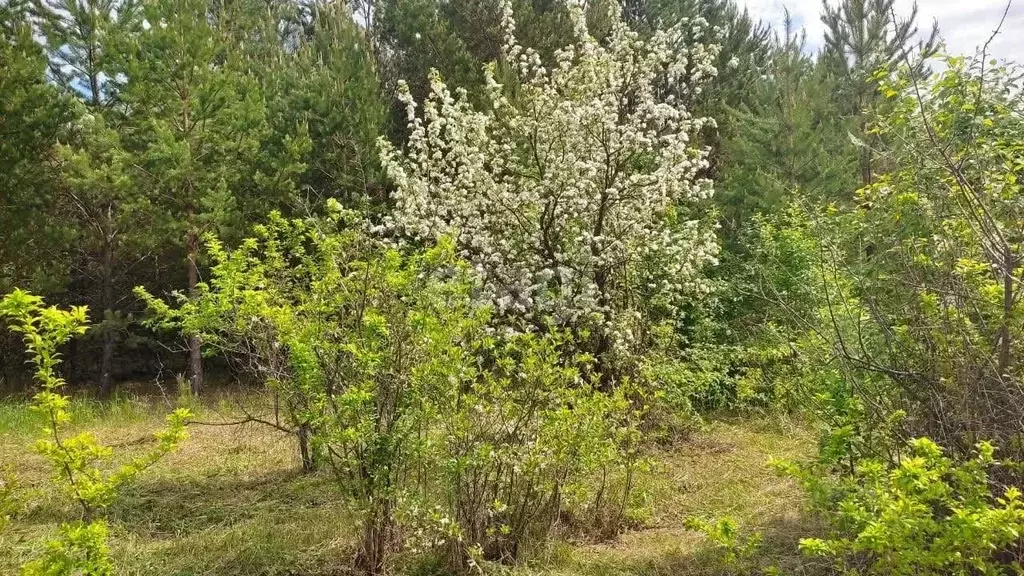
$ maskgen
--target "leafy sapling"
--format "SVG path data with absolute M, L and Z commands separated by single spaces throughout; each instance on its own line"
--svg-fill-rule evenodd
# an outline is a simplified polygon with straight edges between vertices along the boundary
M 21 511 L 22 505 L 22 501 L 20 497 L 18 479 L 10 468 L 0 469 L 0 534 L 8 526 L 16 515 Z
M 801 540 L 800 548 L 806 555 L 829 559 L 841 573 L 857 568 L 868 574 L 902 575 L 995 574 L 1021 573 L 1019 560 L 1010 560 L 1024 528 L 1024 502 L 1017 487 L 997 489 L 989 472 L 998 463 L 994 456 L 995 448 L 988 442 L 978 443 L 970 460 L 958 461 L 947 456 L 944 449 L 928 438 L 910 440 L 907 452 L 895 466 L 878 460 L 865 460 L 839 492 L 840 500 L 829 507 L 838 530 L 830 539 L 810 538 Z
M 756 532 L 745 536 L 739 529 L 737 522 L 729 517 L 723 517 L 716 520 L 707 520 L 694 516 L 689 516 L 685 521 L 685 525 L 688 529 L 700 532 L 707 536 L 712 542 L 717 550 L 721 551 L 722 559 L 729 574 L 750 574 L 756 572 L 756 564 L 755 557 L 761 546 L 762 540 L 761 534 Z
M 30 362 L 35 368 L 34 377 L 40 389 L 33 398 L 33 408 L 45 417 L 45 425 L 34 449 L 51 463 L 56 482 L 80 508 L 80 518 L 62 525 L 58 537 L 47 544 L 43 556 L 23 567 L 26 575 L 55 575 L 74 574 L 103 575 L 112 574 L 112 565 L 108 557 L 106 541 L 108 530 L 101 513 L 113 500 L 118 490 L 177 446 L 186 437 L 185 426 L 191 415 L 186 409 L 179 409 L 168 415 L 166 428 L 156 434 L 157 445 L 148 452 L 116 467 L 106 468 L 101 465 L 113 456 L 112 449 L 101 444 L 89 433 L 69 434 L 68 426 L 71 421 L 70 398 L 61 392 L 67 382 L 56 372 L 61 360 L 58 348 L 73 337 L 85 333 L 88 327 L 87 307 L 79 306 L 66 310 L 45 306 L 42 298 L 20 290 L 15 290 L 0 300 L 0 316 L 9 320 L 11 330 L 22 334 Z

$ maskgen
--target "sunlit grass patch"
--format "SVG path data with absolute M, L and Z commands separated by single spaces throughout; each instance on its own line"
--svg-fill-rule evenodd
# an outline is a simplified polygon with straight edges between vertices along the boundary
M 803 458 L 813 453 L 813 436 L 808 426 L 796 419 L 734 419 L 710 420 L 707 427 L 687 441 L 657 455 L 657 471 L 650 477 L 648 487 L 655 502 L 652 518 L 646 528 L 628 532 L 609 542 L 577 546 L 562 544 L 553 547 L 547 559 L 539 566 L 520 568 L 521 574 L 623 576 L 727 575 L 734 572 L 722 562 L 720 553 L 705 536 L 684 527 L 686 518 L 693 515 L 709 518 L 732 517 L 745 535 L 760 533 L 763 541 L 754 560 L 760 571 L 775 565 L 787 574 L 813 574 L 795 547 L 798 539 L 815 533 L 822 528 L 804 508 L 804 494 L 794 481 L 779 476 L 769 464 L 770 458 Z

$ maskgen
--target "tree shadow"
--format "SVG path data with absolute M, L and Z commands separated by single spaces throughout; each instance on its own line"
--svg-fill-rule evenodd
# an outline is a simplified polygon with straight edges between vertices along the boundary
M 229 474 L 206 477 L 164 476 L 140 481 L 124 489 L 108 512 L 108 517 L 129 531 L 147 538 L 167 538 L 193 533 L 214 527 L 225 527 L 259 518 L 270 521 L 302 510 L 339 506 L 343 499 L 336 489 L 332 478 L 325 474 L 305 474 L 297 470 L 275 470 L 252 477 L 239 477 Z

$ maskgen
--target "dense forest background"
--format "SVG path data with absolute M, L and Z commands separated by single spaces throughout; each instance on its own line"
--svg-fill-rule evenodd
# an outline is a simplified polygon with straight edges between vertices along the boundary
M 841 0 L 823 3 L 824 44 L 815 51 L 788 16 L 774 31 L 729 0 L 312 0 L 0 0 L 0 295 L 0 396 L 0 455 L 17 462 L 0 475 L 0 566 L 29 574 L 198 573 L 336 574 L 560 572 L 558 545 L 601 545 L 661 523 L 705 535 L 717 553 L 706 573 L 659 561 L 607 574 L 1019 574 L 1024 556 L 1024 365 L 1020 362 L 1024 239 L 1024 73 L 988 52 L 1002 22 L 974 55 L 947 54 L 939 30 L 888 0 Z M 727 427 L 800 492 L 781 506 L 791 527 L 767 526 L 740 482 L 701 502 L 682 501 L 670 470 L 693 473 L 679 457 L 714 458 L 714 426 Z M 235 541 L 266 543 L 268 552 L 224 559 L 220 530 L 246 525 Z M 248 445 L 207 432 L 189 449 L 189 431 L 264 429 Z M 757 530 L 740 529 L 727 512 L 743 505 Z M 723 475 L 755 473 L 761 462 L 731 462 Z M 655 511 L 668 502 L 689 508 L 685 520 Z M 744 427 L 770 420 L 793 428 L 769 433 Z M 327 544 L 312 535 L 326 523 L 340 530 Z M 196 569 L 176 546 L 197 546 Z M 225 503 L 234 493 L 255 494 L 247 504 Z
M 483 65 L 501 57 L 501 11 L 494 2 L 407 2 L 354 3 L 237 2 L 222 4 L 86 2 L 5 2 L 3 226 L 0 292 L 17 286 L 43 294 L 52 302 L 87 304 L 96 329 L 74 343 L 67 359 L 73 385 L 109 395 L 117 382 L 146 380 L 186 371 L 183 358 L 138 324 L 141 302 L 131 294 L 137 284 L 159 294 L 193 289 L 208 265 L 200 245 L 203 234 L 216 233 L 229 242 L 241 238 L 272 209 L 299 216 L 321 210 L 328 197 L 378 216 L 389 211 L 389 186 L 381 171 L 376 140 L 381 135 L 399 145 L 405 136 L 396 87 L 404 79 L 417 99 L 427 95 L 429 69 L 436 68 L 448 83 L 477 93 L 483 88 Z M 721 33 L 716 80 L 692 100 L 694 114 L 716 119 L 702 136 L 712 155 L 704 173 L 717 183 L 713 204 L 725 249 L 723 271 L 743 257 L 742 238 L 753 229 L 755 215 L 778 212 L 797 196 L 821 204 L 852 201 L 852 190 L 871 181 L 872 159 L 852 143 L 849 134 L 864 136 L 876 91 L 868 78 L 876 66 L 895 63 L 915 43 L 913 15 L 892 32 L 888 3 L 857 2 L 828 14 L 829 40 L 821 54 L 810 54 L 798 29 L 774 33 L 729 2 L 630 2 L 622 12 L 639 31 L 700 16 Z M 564 6 L 557 2 L 516 3 L 522 43 L 549 57 L 573 33 Z M 7 339 L 0 355 L 8 391 L 23 384 L 19 346 Z M 597 2 L 588 9 L 598 35 L 605 7 Z

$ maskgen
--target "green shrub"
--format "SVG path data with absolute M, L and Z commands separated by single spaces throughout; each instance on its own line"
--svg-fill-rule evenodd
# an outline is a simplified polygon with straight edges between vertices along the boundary
M 46 543 L 45 549 L 41 557 L 24 565 L 22 576 L 114 576 L 114 571 L 107 545 L 108 531 L 106 523 L 98 519 L 87 523 L 83 522 L 66 523 L 60 526 L 59 535 L 54 539 Z
M 283 409 L 282 427 L 297 434 L 303 457 L 323 464 L 335 475 L 341 490 L 359 509 L 364 531 L 356 559 L 357 569 L 371 574 L 386 571 L 389 555 L 404 543 L 409 549 L 445 548 L 453 567 L 463 570 L 479 560 L 515 561 L 524 547 L 543 539 L 563 516 L 598 532 L 612 533 L 622 525 L 642 461 L 639 451 L 638 416 L 627 385 L 606 393 L 594 389 L 589 357 L 574 354 L 566 336 L 495 328 L 491 308 L 474 298 L 480 284 L 446 238 L 426 250 L 402 249 L 366 234 L 356 217 L 332 202 L 324 219 L 287 219 L 275 214 L 237 249 L 229 251 L 211 237 L 206 243 L 214 262 L 209 281 L 174 308 L 141 292 L 159 323 L 201 337 L 207 348 L 238 360 L 275 393 Z
M 644 470 L 645 460 L 640 456 L 639 413 L 632 407 L 627 386 L 606 394 L 582 378 L 572 359 L 566 362 L 562 337 L 524 333 L 478 340 L 476 353 L 484 366 L 461 387 L 451 387 L 432 399 L 437 411 L 436 426 L 442 431 L 438 457 L 443 500 L 458 530 L 448 542 L 456 561 L 478 557 L 489 561 L 512 562 L 521 557 L 522 549 L 543 543 L 561 518 L 586 532 L 604 537 L 616 533 L 626 520 L 638 475 Z
M 744 575 L 753 573 L 756 567 L 754 557 L 761 547 L 762 536 L 758 533 L 747 535 L 742 534 L 735 520 L 726 516 L 710 521 L 692 515 L 685 520 L 685 525 L 688 529 L 700 532 L 709 538 L 721 555 L 723 563 L 730 574 Z
M 1020 573 L 1021 565 L 1008 554 L 1018 543 L 1024 527 L 1024 503 L 1018 488 L 996 488 L 989 476 L 989 469 L 996 464 L 993 445 L 985 442 L 978 444 L 973 459 L 958 463 L 943 454 L 943 449 L 926 437 L 909 442 L 909 453 L 902 455 L 896 465 L 889 465 L 877 460 L 860 460 L 853 474 L 842 478 L 832 492 L 834 499 L 829 506 L 837 534 L 827 539 L 804 539 L 799 546 L 806 554 L 830 559 L 838 569 L 847 572 L 898 576 L 959 575 Z M 808 482 L 821 483 L 814 471 L 789 468 Z

